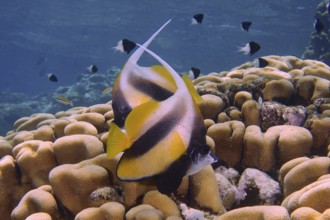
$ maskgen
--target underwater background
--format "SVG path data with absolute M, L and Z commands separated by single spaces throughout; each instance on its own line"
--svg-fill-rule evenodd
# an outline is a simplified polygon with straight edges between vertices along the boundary
M 246 1 L 234 0 L 182 1 L 178 0 L 164 1 L 157 0 L 153 1 L 141 0 L 137 2 L 128 0 L 117 1 L 93 0 L 50 1 L 34 0 L 28 3 L 18 0 L 16 1 L 3 1 L 0 6 L 0 78 L 1 109 L 0 122 L 0 135 L 4 135 L 18 118 L 38 112 L 54 112 L 70 108 L 55 101 L 55 97 L 64 95 L 76 105 L 90 105 L 111 100 L 111 94 L 101 95 L 103 90 L 111 86 L 114 78 L 127 59 L 127 54 L 115 52 L 113 48 L 121 38 L 127 38 L 140 43 L 144 42 L 158 27 L 170 18 L 174 18 L 172 22 L 149 47 L 159 54 L 179 72 L 187 71 L 192 67 L 200 68 L 202 74 L 228 70 L 240 64 L 264 55 L 292 55 L 301 57 L 310 40 L 316 8 L 320 0 L 250 0 Z M 261 50 L 251 57 L 237 52 L 238 48 L 253 40 L 261 44 Z M 191 25 L 191 17 L 197 13 L 205 13 L 204 22 L 200 25 Z M 89 78 L 91 74 L 86 72 L 86 68 L 94 63 L 99 69 L 93 81 Z M 246 20 L 253 21 L 249 32 L 242 31 L 240 24 Z M 58 83 L 50 82 L 47 78 L 47 73 L 54 73 L 58 78 Z M 146 64 L 156 63 L 148 56 L 141 61 Z M 73 87 L 78 88 L 74 92 Z
M 78 0 L 52 2 L 12 0 L 0 3 L 0 51 L 1 55 L 0 106 L 0 206 L 1 220 L 78 220 L 101 219 L 224 220 L 232 219 L 267 220 L 326 220 L 330 212 L 330 0 L 219 1 L 108 1 Z M 120 53 L 128 50 L 125 38 L 143 44 L 154 52 L 142 47 L 128 53 Z M 193 82 L 180 74 L 199 68 L 202 74 L 198 77 L 189 75 Z M 242 21 L 252 21 L 249 31 L 241 30 Z M 141 50 L 147 52 L 140 61 Z M 119 128 L 124 124 L 125 133 Z

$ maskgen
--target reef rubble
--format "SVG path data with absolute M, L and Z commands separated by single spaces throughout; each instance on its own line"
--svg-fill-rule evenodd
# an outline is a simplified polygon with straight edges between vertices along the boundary
M 268 66 L 260 68 L 256 62 L 248 62 L 230 70 L 201 76 L 194 80 L 195 87 L 204 100 L 200 105 L 207 131 L 207 143 L 219 158 L 219 163 L 208 166 L 194 175 L 184 177 L 180 187 L 171 195 L 160 194 L 151 182 L 122 182 L 116 176 L 116 166 L 121 155 L 109 160 L 105 153 L 109 126 L 114 117 L 110 101 L 85 107 L 75 107 L 52 114 L 48 113 L 39 113 L 16 120 L 11 131 L 0 138 L 0 211 L 2 219 L 24 220 L 48 219 L 59 220 L 73 219 L 77 220 L 92 219 L 164 219 L 168 220 L 183 219 L 195 220 L 200 219 L 252 219 L 278 220 L 287 219 L 303 220 L 308 219 L 327 219 L 330 208 L 328 197 L 330 193 L 329 174 L 330 160 L 328 156 L 330 147 L 330 67 L 323 63 L 313 60 L 304 60 L 291 56 L 265 56 Z

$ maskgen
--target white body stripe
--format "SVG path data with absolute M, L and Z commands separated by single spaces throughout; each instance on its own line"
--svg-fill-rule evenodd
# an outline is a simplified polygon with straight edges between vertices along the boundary
M 158 119 L 156 118 L 162 117 L 172 108 L 177 108 L 181 105 L 185 105 L 186 110 L 187 110 L 183 117 L 180 121 L 175 127 L 175 128 L 179 133 L 181 137 L 184 144 L 188 147 L 191 138 L 192 130 L 194 127 L 195 118 L 200 117 L 197 112 L 193 98 L 190 94 L 188 89 L 182 78 L 180 76 L 169 64 L 157 55 L 148 49 L 143 46 L 138 44 L 139 47 L 144 49 L 147 52 L 165 67 L 170 72 L 174 79 L 177 85 L 178 89 L 175 94 L 170 97 L 166 100 L 161 102 L 161 107 L 154 114 L 155 118 L 149 117 L 150 121 L 154 121 Z

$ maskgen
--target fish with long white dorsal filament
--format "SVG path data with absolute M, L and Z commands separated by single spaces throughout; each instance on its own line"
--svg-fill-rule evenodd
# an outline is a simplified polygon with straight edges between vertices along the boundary
M 161 101 L 166 99 L 174 93 L 177 88 L 171 75 L 164 67 L 157 65 L 150 67 L 144 67 L 137 64 L 143 53 L 144 52 L 142 48 L 138 48 L 128 59 L 115 81 L 112 92 L 112 104 L 114 112 L 114 119 L 116 124 L 120 127 L 122 127 L 127 116 L 132 109 L 150 100 L 154 100 Z M 147 47 L 157 35 L 171 20 L 169 20 L 146 41 L 143 45 Z
M 143 102 L 135 107 L 131 108 L 125 119 L 122 129 L 116 122 L 111 122 L 107 146 L 107 154 L 109 159 L 124 151 L 117 166 L 117 175 L 119 179 L 126 181 L 138 181 L 150 178 L 154 179 L 160 193 L 170 193 L 176 190 L 180 184 L 183 176 L 193 174 L 197 172 L 207 165 L 216 161 L 209 148 L 206 143 L 206 130 L 204 126 L 204 121 L 197 104 L 201 99 L 190 80 L 185 75 L 181 78 L 179 74 L 166 62 L 153 52 L 146 48 L 155 36 L 155 33 L 147 42 L 142 45 L 138 44 L 140 53 L 147 52 L 162 65 L 157 67 L 162 69 L 162 73 L 170 74 L 171 78 L 168 84 L 175 88 L 169 96 L 162 100 L 156 100 L 149 97 L 148 101 Z M 159 75 L 158 71 L 142 71 L 146 76 Z M 134 89 L 126 95 L 135 96 Z M 115 118 L 116 112 L 121 109 L 114 108 Z M 133 62 L 133 69 L 136 68 L 136 62 Z

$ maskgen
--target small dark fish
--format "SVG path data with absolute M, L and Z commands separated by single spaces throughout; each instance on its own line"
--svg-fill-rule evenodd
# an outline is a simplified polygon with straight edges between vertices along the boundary
M 53 82 L 57 82 L 58 80 L 56 76 L 52 73 L 48 73 L 50 74 L 47 74 L 48 79 Z
M 260 57 L 258 59 L 258 67 L 261 68 L 268 66 L 269 62 L 268 64 L 268 61 Z
M 192 19 L 192 24 L 201 24 L 203 20 L 204 16 L 204 14 L 200 13 L 199 14 L 195 14 Z
M 98 67 L 97 69 L 96 65 L 92 64 L 94 65 L 92 65 L 88 67 L 87 66 L 87 70 L 91 73 L 96 73 L 98 71 Z
M 324 26 L 320 19 L 318 18 L 316 18 L 314 24 L 314 28 L 317 33 L 319 33 L 323 31 L 324 27 Z
M 261 46 L 257 43 L 253 41 L 252 41 L 248 43 L 243 47 L 240 47 L 239 50 L 239 52 L 243 52 L 245 55 L 249 54 L 251 56 L 256 53 L 256 52 L 260 50 Z
M 252 22 L 250 21 L 243 21 L 241 24 L 243 30 L 247 31 L 248 32 L 250 27 L 252 24 Z
M 328 2 L 327 5 L 326 4 L 328 14 L 330 14 L 330 2 Z
M 117 46 L 113 48 L 116 50 L 124 53 L 125 51 L 128 55 L 136 46 L 136 43 L 127 39 L 124 39 L 119 41 Z
M 200 74 L 200 69 L 193 67 L 189 70 L 188 75 L 188 77 L 192 80 L 197 78 Z

